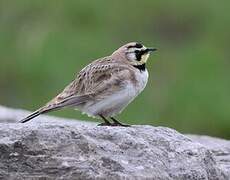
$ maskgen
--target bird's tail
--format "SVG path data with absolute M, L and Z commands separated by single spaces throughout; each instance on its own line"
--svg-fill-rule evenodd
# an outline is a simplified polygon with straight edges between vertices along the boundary
M 38 110 L 32 113 L 23 119 L 19 121 L 22 123 L 24 123 L 40 115 L 41 114 L 43 113 L 39 110 Z
M 54 101 L 55 99 L 43 107 L 30 114 L 30 115 L 26 117 L 19 122 L 24 123 L 42 114 L 53 111 L 66 107 L 76 107 L 81 104 L 86 102 L 92 99 L 93 98 L 89 95 L 82 95 L 80 96 L 72 96 L 68 98 L 66 98 L 59 102 L 56 102 Z
M 18 122 L 24 123 L 27 122 L 36 117 L 42 114 L 52 111 L 59 109 L 61 107 L 54 107 L 50 108 L 45 107 L 41 108 L 35 111 L 23 119 Z

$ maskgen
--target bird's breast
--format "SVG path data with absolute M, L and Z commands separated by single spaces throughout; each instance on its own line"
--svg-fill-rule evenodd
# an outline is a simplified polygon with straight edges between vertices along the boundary
M 148 79 L 148 72 L 146 68 L 144 71 L 137 71 L 136 74 L 136 83 L 137 81 L 136 86 L 137 92 L 140 93 L 145 87 L 147 83 Z
M 101 114 L 102 115 L 106 117 L 114 116 L 115 115 L 119 113 L 136 97 L 140 94 L 140 93 L 145 87 L 147 83 L 148 78 L 148 74 L 147 70 L 143 71 L 136 71 L 134 75 L 135 77 L 135 81 L 130 79 L 126 79 L 122 84 L 123 84 L 122 88 L 118 91 L 113 91 L 115 92 L 108 94 L 110 95 L 106 95 L 106 91 L 104 94 L 101 94 L 100 99 L 85 104 L 85 106 L 80 108 L 80 110 L 86 113 L 90 116 L 97 116 Z

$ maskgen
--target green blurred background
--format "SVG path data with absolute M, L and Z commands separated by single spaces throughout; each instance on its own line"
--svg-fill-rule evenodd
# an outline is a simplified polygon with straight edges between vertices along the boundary
M 78 71 L 94 59 L 107 55 L 120 46 L 131 41 L 138 41 L 148 46 L 158 47 L 159 51 L 151 56 L 148 62 L 149 82 L 145 90 L 118 118 L 126 123 L 137 124 L 149 124 L 157 126 L 168 126 L 184 133 L 195 133 L 230 138 L 230 14 L 229 10 L 230 4 L 229 0 L 218 1 L 214 0 L 195 0 L 191 1 L 177 0 L 141 0 L 118 0 L 114 1 L 102 0 L 95 1 L 89 0 L 47 1 L 16 0 L 8 1 L 0 0 L 0 104 L 12 107 L 33 110 L 44 104 L 64 88 L 74 77 Z M 63 110 L 52 114 L 59 116 L 88 120 L 93 120 L 73 110 Z

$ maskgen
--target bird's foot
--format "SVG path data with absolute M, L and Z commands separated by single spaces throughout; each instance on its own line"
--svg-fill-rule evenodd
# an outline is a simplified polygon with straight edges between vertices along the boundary
M 131 127 L 131 125 L 119 123 L 107 123 L 103 122 L 105 123 L 101 123 L 96 126 L 114 126 L 112 127 L 116 126 L 119 127 L 117 126 L 124 127 Z
M 112 126 L 117 126 L 126 127 L 130 127 L 132 126 L 128 124 L 124 124 L 119 122 L 120 123 L 115 122 L 110 125 Z
M 105 118 L 104 116 L 100 115 L 100 117 L 105 121 L 102 123 L 98 124 L 98 126 L 114 126 L 127 127 L 131 127 L 131 125 L 125 124 L 122 123 L 115 119 L 116 118 L 110 117 L 112 119 L 113 123 L 112 123 Z
M 113 126 L 111 125 L 113 124 L 104 122 L 97 125 L 98 126 Z
M 113 121 L 112 126 L 118 126 L 127 127 L 131 127 L 131 125 L 121 123 L 121 122 L 117 120 L 113 117 L 110 117 L 112 120 Z

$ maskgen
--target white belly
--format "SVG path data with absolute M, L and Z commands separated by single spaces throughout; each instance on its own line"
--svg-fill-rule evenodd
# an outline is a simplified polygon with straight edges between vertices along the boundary
M 107 117 L 115 116 L 115 115 L 120 113 L 146 86 L 148 78 L 148 74 L 147 69 L 146 71 L 140 72 L 141 71 L 136 72 L 136 76 L 137 84 L 135 85 L 130 82 L 132 81 L 127 81 L 126 86 L 121 90 L 111 95 L 96 103 L 88 103 L 83 107 L 80 110 L 85 113 L 89 115 L 94 117 L 100 115 Z

